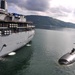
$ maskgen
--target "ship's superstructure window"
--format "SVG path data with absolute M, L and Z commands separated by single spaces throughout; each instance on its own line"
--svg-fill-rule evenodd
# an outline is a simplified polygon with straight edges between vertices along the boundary
M 3 9 L 7 10 L 7 2 L 5 0 L 1 0 L 1 9 Z
M 4 35 L 10 35 L 11 34 L 11 30 L 5 30 L 4 33 Z
M 5 9 L 5 2 L 2 0 L 1 3 L 1 8 L 4 9 Z
M 0 35 L 5 36 L 10 35 L 11 34 L 11 30 L 1 30 L 0 33 Z
M 2 27 L 2 24 L 0 22 L 0 27 Z
M 9 24 L 9 28 L 17 28 L 18 26 L 18 24 Z
M 1 30 L 0 32 L 0 37 L 1 35 Z

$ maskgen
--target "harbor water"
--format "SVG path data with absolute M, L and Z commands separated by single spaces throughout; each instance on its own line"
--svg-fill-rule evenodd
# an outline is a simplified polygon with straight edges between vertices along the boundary
M 12 56 L 9 55 L 2 58 L 0 58 L 0 75 L 75 75 L 75 63 L 72 64 L 67 66 L 66 64 L 65 66 L 59 65 L 58 61 L 60 57 L 68 52 L 69 52 L 73 49 L 71 48 L 75 48 L 75 29 L 66 28 L 64 29 L 48 30 L 42 29 L 38 29 L 34 30 L 36 31 L 36 33 L 31 43 L 23 47 L 16 51 L 16 54 Z

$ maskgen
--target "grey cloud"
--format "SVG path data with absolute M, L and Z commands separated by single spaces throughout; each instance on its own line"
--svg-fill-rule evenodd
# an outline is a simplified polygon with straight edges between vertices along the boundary
M 51 12 L 54 13 L 60 13 L 64 12 L 69 13 L 71 12 L 70 9 L 68 9 L 64 7 L 59 6 L 59 7 L 50 8 Z
M 75 17 L 75 8 L 72 12 L 74 17 Z
M 48 9 L 48 4 L 49 6 L 48 1 L 49 0 L 27 0 L 26 4 L 25 5 L 28 10 L 39 11 L 46 11 L 44 10 Z
M 52 13 L 57 17 L 61 16 L 62 17 L 66 16 L 67 18 L 67 13 L 72 13 L 70 12 L 72 11 L 67 8 L 60 6 L 58 7 L 50 8 L 50 12 Z
M 26 1 L 22 0 L 7 0 L 8 3 L 14 3 L 14 4 L 19 6 L 20 7 L 28 9 L 26 10 L 39 11 L 46 11 L 44 10 L 48 9 L 48 4 L 49 6 L 48 0 L 24 0 Z
M 11 6 L 11 4 L 13 4 L 21 8 L 22 7 L 26 8 L 25 7 L 25 0 L 7 0 L 9 6 Z
M 7 0 L 8 3 L 11 3 L 18 4 L 20 0 Z

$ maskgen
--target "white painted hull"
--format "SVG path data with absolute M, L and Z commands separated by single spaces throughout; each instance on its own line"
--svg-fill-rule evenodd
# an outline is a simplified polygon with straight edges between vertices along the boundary
M 11 35 L 5 36 L 0 36 L 0 56 L 4 56 L 11 52 L 16 50 L 20 48 L 26 44 L 30 41 L 31 41 L 35 33 L 35 31 L 33 30 L 31 31 L 22 32 L 16 33 L 12 33 Z M 2 49 L 2 47 L 5 43 L 6 47 L 3 47 Z

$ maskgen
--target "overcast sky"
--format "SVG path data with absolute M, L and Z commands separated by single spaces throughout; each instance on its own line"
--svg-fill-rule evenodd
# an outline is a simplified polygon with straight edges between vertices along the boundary
M 71 22 L 75 23 L 75 0 L 6 0 L 8 3 L 8 8 L 9 12 L 14 12 L 26 15 L 40 15 L 53 17 L 67 22 Z

